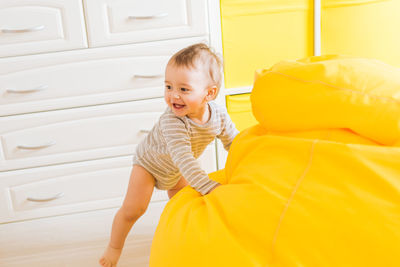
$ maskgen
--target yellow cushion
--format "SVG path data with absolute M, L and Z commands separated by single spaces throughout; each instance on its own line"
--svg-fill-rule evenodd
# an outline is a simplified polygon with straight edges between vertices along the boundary
M 265 131 L 265 134 L 282 136 L 293 137 L 308 139 L 315 139 L 329 141 L 339 142 L 353 144 L 375 145 L 377 146 L 381 145 L 372 140 L 368 139 L 356 134 L 348 129 L 329 129 L 327 130 L 320 130 L 300 131 L 282 132 L 270 131 Z
M 282 62 L 267 70 L 259 71 L 251 96 L 253 113 L 257 120 L 267 129 L 274 131 L 298 131 L 320 129 L 349 129 L 362 136 L 384 145 L 394 145 L 400 141 L 400 69 L 385 64 L 379 61 L 360 58 L 349 58 L 338 56 L 322 56 L 308 58 L 303 60 Z
M 303 138 L 268 135 L 263 127 L 255 126 L 241 132 L 232 145 L 225 171 L 212 174 L 212 178 L 224 184 L 203 197 L 192 188 L 186 187 L 170 200 L 161 217 L 152 243 L 150 267 L 176 267 L 267 266 L 271 267 L 294 266 L 322 266 L 326 267 L 349 266 L 355 267 L 376 266 L 400 266 L 400 259 L 397 255 L 400 250 L 400 148 L 342 143 L 329 141 L 319 141 Z

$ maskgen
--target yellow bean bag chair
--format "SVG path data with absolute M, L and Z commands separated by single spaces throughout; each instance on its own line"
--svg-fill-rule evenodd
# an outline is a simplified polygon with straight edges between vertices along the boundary
M 205 267 L 238 266 L 242 267 L 291 266 L 386 266 L 400 266 L 400 131 L 400 70 L 373 60 L 330 56 L 308 58 L 303 60 L 282 62 L 267 70 L 259 71 L 251 97 L 253 113 L 260 124 L 243 131 L 236 137 L 230 150 L 225 170 L 214 173 L 209 176 L 223 184 L 211 193 L 203 197 L 190 187 L 186 187 L 170 200 L 162 215 L 153 241 L 150 260 L 150 267 Z

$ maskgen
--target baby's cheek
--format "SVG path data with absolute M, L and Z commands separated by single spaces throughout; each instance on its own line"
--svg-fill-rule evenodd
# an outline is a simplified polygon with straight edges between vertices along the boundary
M 164 94 L 164 99 L 167 104 L 169 103 L 169 97 L 167 93 Z

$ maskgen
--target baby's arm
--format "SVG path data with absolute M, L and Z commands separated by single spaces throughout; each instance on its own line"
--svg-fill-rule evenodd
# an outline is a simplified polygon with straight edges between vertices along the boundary
M 188 181 L 191 186 L 203 195 L 207 194 L 220 184 L 210 179 L 205 171 L 203 170 L 191 151 L 191 147 L 190 138 L 184 123 L 176 117 L 171 116 L 171 117 L 167 119 L 165 124 L 161 123 L 162 134 L 167 144 L 167 148 L 173 162 L 179 169 L 183 177 Z
M 223 119 L 221 124 L 222 129 L 221 134 L 217 136 L 222 142 L 226 151 L 229 151 L 231 145 L 233 140 L 235 137 L 239 132 L 236 128 L 230 117 L 228 113 L 224 110 L 221 115 Z

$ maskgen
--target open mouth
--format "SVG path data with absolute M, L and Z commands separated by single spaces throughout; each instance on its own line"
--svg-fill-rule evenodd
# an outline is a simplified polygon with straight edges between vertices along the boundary
M 185 105 L 182 105 L 174 103 L 173 106 L 175 109 L 180 109 L 184 108 Z

